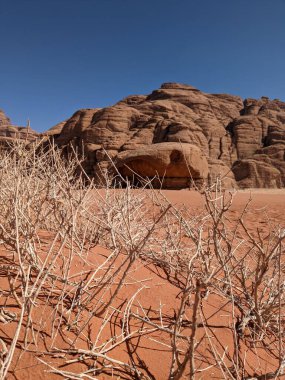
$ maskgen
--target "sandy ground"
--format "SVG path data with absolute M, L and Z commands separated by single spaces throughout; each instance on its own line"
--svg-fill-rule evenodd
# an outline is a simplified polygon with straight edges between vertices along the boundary
M 276 224 L 281 228 L 285 228 L 285 190 L 267 190 L 253 189 L 238 191 L 235 195 L 229 214 L 230 219 L 237 219 L 247 203 L 250 201 L 250 209 L 246 221 L 251 232 L 258 228 L 265 233 Z M 161 276 L 156 273 L 154 267 L 146 268 L 142 265 L 137 265 L 131 277 L 146 281 L 146 287 L 141 294 L 139 298 L 140 303 L 146 308 L 151 307 L 158 310 L 160 304 L 166 305 L 165 312 L 171 315 L 174 305 L 177 300 L 177 289 L 172 285 L 166 282 Z M 170 357 L 166 349 L 160 344 L 156 344 L 154 339 L 147 338 L 142 340 L 141 360 L 147 364 L 151 375 L 150 379 L 162 380 L 167 379 L 167 375 L 169 370 L 168 364 Z M 38 363 L 33 354 L 24 353 L 17 361 L 14 361 L 14 366 L 8 376 L 8 379 L 20 380 L 29 379 L 33 380 L 40 379 L 58 379 L 63 377 L 61 377 L 44 371 L 44 367 Z M 179 206 L 184 205 L 195 214 L 201 212 L 204 208 L 203 198 L 200 194 L 194 191 L 183 190 L 177 191 L 165 190 L 161 192 L 172 204 Z M 206 315 L 212 315 L 210 322 L 217 327 L 212 332 L 223 335 L 226 341 L 230 345 L 230 335 L 227 339 L 228 330 L 225 326 L 225 318 L 229 324 L 229 317 L 227 308 L 217 309 L 217 305 L 220 301 L 214 294 L 207 302 Z M 0 335 L 7 343 L 13 332 L 13 328 L 8 324 L 0 324 Z M 197 374 L 197 379 L 206 379 L 219 378 L 214 369 L 205 373 Z M 125 357 L 126 347 L 122 351 L 117 353 L 119 359 Z M 0 286 L 5 286 L 6 278 L 0 278 Z M 105 375 L 101 375 L 93 378 L 106 379 Z M 123 298 L 128 297 L 127 293 L 119 296 Z M 124 378 L 122 377 L 113 376 L 114 379 Z M 48 245 L 48 233 L 45 237 Z M 249 350 L 249 359 L 253 353 Z M 96 256 L 94 261 L 93 265 L 96 265 Z M 130 293 L 136 288 L 135 284 Z M 268 363 L 268 370 L 270 370 L 270 363 Z M 16 358 L 20 354 L 17 351 Z M 99 249 L 99 254 L 103 253 Z
M 236 209 L 243 206 L 252 198 L 252 206 L 255 207 L 276 208 L 276 210 L 281 211 L 280 207 L 281 208 L 285 206 L 285 189 L 248 189 L 244 190 L 240 190 L 233 192 L 234 196 L 233 208 Z M 195 191 L 183 190 L 175 191 L 177 190 L 162 190 L 162 192 L 172 203 L 177 204 L 184 204 L 191 207 L 197 207 L 203 206 L 203 197 L 199 193 Z M 226 192 L 227 194 L 230 192 Z
M 248 221 L 252 229 L 256 229 L 260 223 L 265 224 L 269 222 L 272 224 L 280 225 L 281 228 L 285 226 L 285 189 L 249 189 L 245 190 L 239 190 L 234 193 L 233 202 L 229 213 L 237 218 L 248 203 L 250 204 L 248 206 L 250 211 Z M 185 205 L 187 208 L 198 211 L 204 209 L 204 201 L 202 196 L 198 192 L 185 190 L 176 191 L 172 190 L 163 190 L 162 192 L 165 196 L 172 204 L 181 205 Z

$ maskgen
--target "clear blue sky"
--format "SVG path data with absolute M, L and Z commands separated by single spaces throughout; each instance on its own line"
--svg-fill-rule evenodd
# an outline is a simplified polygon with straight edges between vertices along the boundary
M 29 117 L 32 127 L 39 131 L 45 130 L 69 116 L 77 109 L 82 108 L 109 106 L 127 95 L 149 93 L 163 82 L 174 81 L 191 84 L 207 92 L 220 92 L 236 94 L 245 97 L 259 97 L 264 95 L 285 100 L 285 0 L 0 0 L 0 106 L 11 118 L 14 124 L 24 125 Z

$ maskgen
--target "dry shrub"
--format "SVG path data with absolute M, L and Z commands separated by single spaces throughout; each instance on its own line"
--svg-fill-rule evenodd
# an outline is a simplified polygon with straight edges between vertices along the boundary
M 1 151 L 0 184 L 1 296 L 1 322 L 10 328 L 10 334 L 2 334 L 0 342 L 1 356 L 1 380 L 15 372 L 19 361 L 27 353 L 33 354 L 45 367 L 47 371 L 67 379 L 95 379 L 101 377 L 139 379 L 161 379 L 159 372 L 148 363 L 144 345 L 164 352 L 164 378 L 171 380 L 185 378 L 264 379 L 283 377 L 285 360 L 284 339 L 284 231 L 280 226 L 265 236 L 250 233 L 244 220 L 249 204 L 235 222 L 228 220 L 228 211 L 235 195 L 221 191 L 219 182 L 204 191 L 205 211 L 198 215 L 192 215 L 187 209 L 174 207 L 161 192 L 143 188 L 134 190 L 127 184 L 124 189 L 113 188 L 106 176 L 106 189 L 99 189 L 90 181 L 77 173 L 80 163 L 76 157 L 65 160 L 53 145 L 44 150 L 37 144 L 26 147 L 18 142 L 8 151 Z M 148 305 L 143 295 L 152 284 L 144 279 L 143 270 L 160 279 L 165 285 L 172 303 L 165 306 L 159 299 L 152 305 Z

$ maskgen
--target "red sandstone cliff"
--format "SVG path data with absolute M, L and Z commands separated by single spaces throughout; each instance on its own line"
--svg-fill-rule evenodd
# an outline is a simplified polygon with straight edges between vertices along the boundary
M 226 176 L 225 185 L 229 187 L 238 185 L 240 187 L 285 187 L 285 103 L 278 100 L 270 100 L 264 97 L 258 100 L 250 99 L 243 101 L 240 97 L 224 94 L 207 94 L 187 85 L 172 83 L 166 83 L 149 95 L 129 96 L 111 107 L 100 109 L 83 109 L 78 111 L 59 128 L 56 133 L 52 133 L 58 146 L 67 148 L 71 143 L 85 153 L 85 169 L 92 176 L 104 169 L 111 169 L 110 157 L 124 177 L 132 177 L 134 172 L 144 178 L 156 175 L 163 180 L 164 187 L 180 188 L 189 186 L 189 171 L 196 182 L 212 180 L 219 174 Z

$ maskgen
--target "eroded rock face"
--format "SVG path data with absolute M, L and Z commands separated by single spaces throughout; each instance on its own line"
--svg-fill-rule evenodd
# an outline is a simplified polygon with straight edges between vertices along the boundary
M 258 188 L 278 188 L 282 187 L 281 173 L 277 168 L 268 163 L 264 161 L 260 161 L 253 159 L 248 159 L 246 160 L 241 160 L 234 164 L 233 171 L 240 187 L 243 188 L 247 188 L 251 187 Z
M 23 127 L 16 126 L 12 125 L 10 120 L 1 109 L 0 111 L 0 142 L 2 145 L 14 141 L 17 139 L 23 140 L 29 142 L 34 140 L 38 136 L 37 132 L 33 131 L 31 128 Z
M 206 94 L 191 86 L 174 83 L 166 83 L 147 96 L 141 95 L 129 96 L 111 107 L 100 109 L 87 109 L 79 110 L 58 129 L 57 133 L 53 133 L 56 143 L 67 150 L 70 143 L 85 153 L 85 169 L 89 175 L 95 176 L 105 170 L 112 170 L 112 164 L 116 165 L 123 176 L 130 176 L 130 168 L 140 176 L 146 178 L 155 175 L 164 181 L 164 187 L 185 187 L 189 185 L 189 172 L 185 169 L 187 160 L 194 181 L 212 181 L 219 175 L 227 177 L 224 182 L 226 187 L 233 187 L 238 185 L 242 187 L 278 187 L 285 186 L 285 165 L 284 158 L 285 136 L 285 103 L 278 100 L 270 100 L 264 97 L 258 100 L 250 99 L 243 101 L 240 97 L 223 94 Z M 183 153 L 183 160 L 170 159 L 173 151 Z
M 233 121 L 229 129 L 231 131 L 233 142 L 236 147 L 238 160 L 233 164 L 233 171 L 240 187 L 285 187 L 285 103 L 278 100 L 270 100 L 263 96 L 260 100 L 246 99 L 244 103 L 244 108 L 241 112 L 241 116 Z
M 134 150 L 123 151 L 119 153 L 116 159 L 116 166 L 120 174 L 124 178 L 140 180 L 136 173 L 142 173 L 143 177 L 151 179 L 155 177 L 160 179 L 164 178 L 168 187 L 179 188 L 183 188 L 191 186 L 191 178 L 195 178 L 196 182 L 203 183 L 204 179 L 207 178 L 209 172 L 208 167 L 208 163 L 206 157 L 198 147 L 194 145 L 185 143 L 179 143 L 165 142 L 150 145 L 143 148 L 139 148 Z M 153 186 L 160 186 L 159 181 L 153 181 Z
M 6 126 L 11 124 L 10 119 L 5 115 L 4 111 L 0 109 L 0 127 Z

